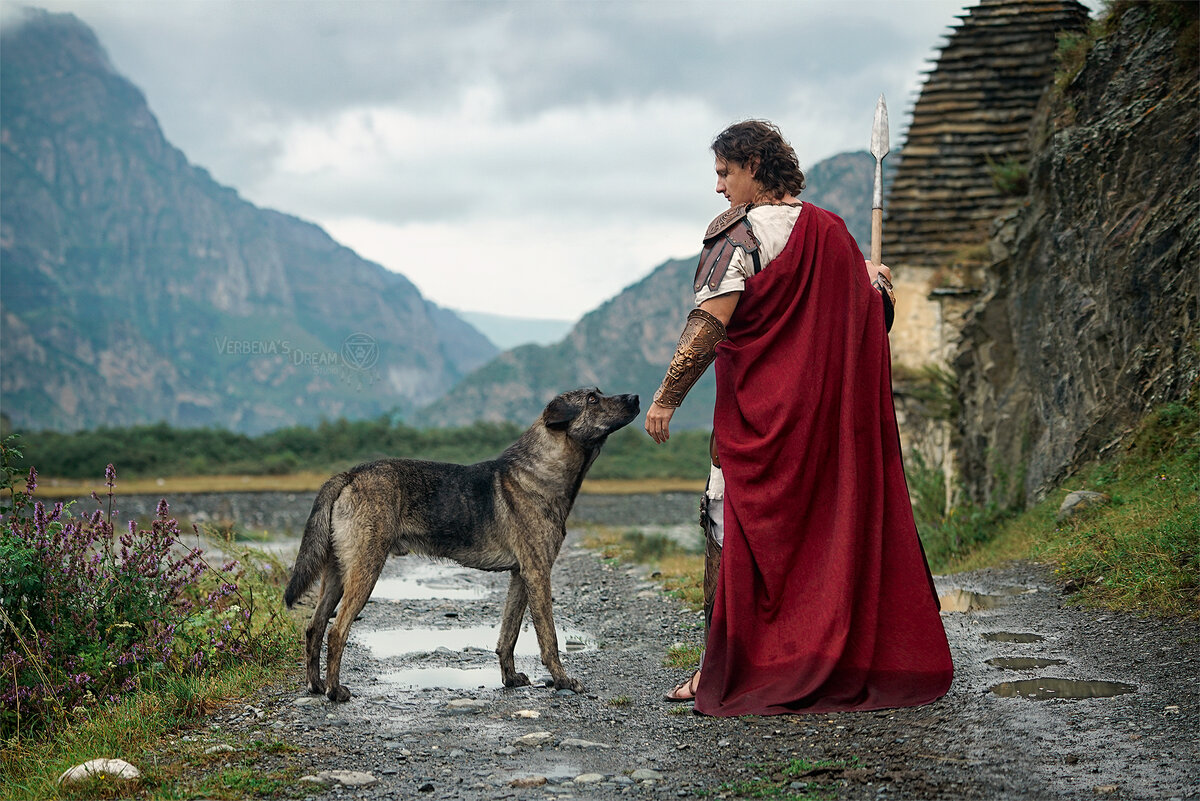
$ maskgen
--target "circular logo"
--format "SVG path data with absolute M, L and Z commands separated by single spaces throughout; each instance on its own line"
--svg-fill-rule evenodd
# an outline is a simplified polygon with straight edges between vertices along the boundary
M 342 361 L 348 366 L 360 370 L 369 369 L 376 364 L 379 355 L 377 341 L 367 333 L 354 333 L 344 340 L 341 350 Z

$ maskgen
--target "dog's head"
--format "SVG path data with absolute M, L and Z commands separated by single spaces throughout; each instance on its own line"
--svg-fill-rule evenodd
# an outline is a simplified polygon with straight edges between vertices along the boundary
M 542 415 L 542 421 L 547 428 L 554 431 L 563 431 L 572 439 L 585 444 L 602 442 L 608 435 L 626 425 L 636 418 L 640 411 L 639 397 L 634 394 L 605 396 L 596 388 L 582 388 L 558 395 L 546 407 Z

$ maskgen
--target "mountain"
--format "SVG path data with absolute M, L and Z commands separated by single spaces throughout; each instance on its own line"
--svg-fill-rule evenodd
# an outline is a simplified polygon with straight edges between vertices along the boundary
M 642 280 L 583 317 L 564 340 L 549 346 L 527 345 L 505 352 L 467 377 L 448 394 L 416 415 L 413 421 L 428 425 L 463 425 L 479 419 L 525 423 L 534 419 L 548 400 L 566 388 L 595 385 L 611 393 L 637 392 L 648 405 L 672 356 L 685 319 L 693 305 L 692 282 L 697 257 L 667 261 Z M 874 159 L 865 151 L 837 155 L 813 166 L 806 174 L 808 186 L 801 198 L 840 214 L 861 246 L 869 247 L 871 194 L 873 189 Z M 710 369 L 694 388 L 671 422 L 677 430 L 710 426 L 716 384 Z M 699 221 L 697 227 L 698 241 L 707 221 Z
M 573 323 L 568 320 L 522 318 L 482 312 L 455 310 L 456 314 L 479 330 L 494 344 L 501 349 L 509 349 L 525 344 L 549 345 L 562 339 L 572 328 Z
M 5 26 L 0 52 L 0 171 L 4 177 L 0 208 L 0 386 L 5 414 L 17 428 L 73 429 L 161 420 L 180 426 L 216 425 L 250 433 L 335 416 L 358 418 L 427 405 L 498 351 L 481 333 L 449 311 L 426 301 L 408 279 L 360 258 L 310 222 L 254 206 L 218 183 L 166 141 L 140 90 L 116 72 L 92 31 L 72 15 L 30 11 L 22 22 Z

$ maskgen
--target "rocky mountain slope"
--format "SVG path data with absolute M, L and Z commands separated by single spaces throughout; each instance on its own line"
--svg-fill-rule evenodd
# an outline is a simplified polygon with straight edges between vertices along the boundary
M 4 189 L 0 209 L 0 338 L 0 381 L 5 415 L 18 427 L 71 429 L 162 420 L 181 426 L 213 425 L 251 432 L 327 417 L 364 417 L 426 404 L 497 352 L 493 345 L 456 315 L 425 300 L 407 279 L 360 258 L 310 223 L 252 205 L 216 182 L 167 142 L 139 90 L 115 72 L 94 34 L 73 16 L 31 11 L 23 24 L 7 24 L 3 35 L 0 153 Z
M 1119 3 L 1075 75 L 1063 77 L 1063 90 L 1049 105 L 1030 167 L 1030 190 L 1025 206 L 999 223 L 985 297 L 972 309 L 955 362 L 961 404 L 959 460 L 968 492 L 975 500 L 1020 505 L 1058 482 L 1077 464 L 1116 445 L 1146 410 L 1194 391 L 1200 371 L 1198 298 L 1200 294 L 1200 189 L 1196 177 L 1200 153 L 1200 90 L 1197 79 L 1197 5 Z
M 433 425 L 462 425 L 478 419 L 524 423 L 534 420 L 545 403 L 561 390 L 594 384 L 607 392 L 637 392 L 647 406 L 673 354 L 684 321 L 694 302 L 691 287 L 697 256 L 663 263 L 646 277 L 583 317 L 564 340 L 551 346 L 528 345 L 505 352 L 471 374 L 447 394 L 414 417 L 417 423 Z M 865 151 L 840 154 L 817 163 L 806 171 L 807 187 L 801 198 L 840 214 L 862 248 L 869 247 L 871 194 L 873 189 L 874 159 Z M 671 423 L 675 429 L 710 427 L 716 384 L 711 370 L 695 385 Z M 899 159 L 895 154 L 885 161 L 885 187 Z M 705 221 L 696 226 L 699 241 Z

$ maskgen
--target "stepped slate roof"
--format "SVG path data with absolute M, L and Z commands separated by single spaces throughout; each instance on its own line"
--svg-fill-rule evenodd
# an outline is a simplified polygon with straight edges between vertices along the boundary
M 949 265 L 960 261 L 963 249 L 986 242 L 992 220 L 1019 203 L 1019 199 L 1001 192 L 994 184 L 989 162 L 999 165 L 1012 160 L 1027 167 L 1032 124 L 1039 102 L 1052 83 L 1059 34 L 1083 31 L 1089 20 L 1087 9 L 1075 0 L 984 0 L 960 18 L 927 78 L 914 108 L 900 162 L 888 198 L 885 231 L 885 261 L 893 265 Z

